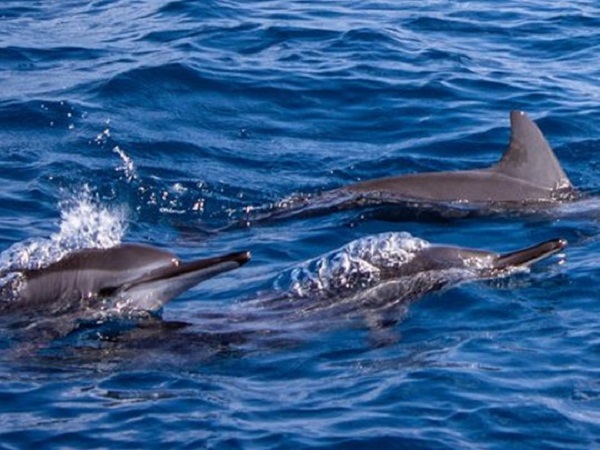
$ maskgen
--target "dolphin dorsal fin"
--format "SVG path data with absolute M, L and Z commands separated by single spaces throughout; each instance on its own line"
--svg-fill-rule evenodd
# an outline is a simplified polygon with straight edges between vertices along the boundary
M 510 117 L 511 125 L 511 134 L 509 146 L 500 160 L 492 169 L 518 179 L 526 180 L 541 187 L 551 189 L 558 189 L 573 188 L 554 153 L 537 125 L 523 111 L 511 111 Z

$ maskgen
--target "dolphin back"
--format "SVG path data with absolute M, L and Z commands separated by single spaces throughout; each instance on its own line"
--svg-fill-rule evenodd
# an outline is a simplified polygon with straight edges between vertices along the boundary
M 508 147 L 499 161 L 493 165 L 485 168 L 459 171 L 424 172 L 364 181 L 346 186 L 343 190 L 370 198 L 386 201 L 414 201 L 420 208 L 427 204 L 470 203 L 477 205 L 505 204 L 519 207 L 525 203 L 546 202 L 571 199 L 576 196 L 576 192 L 551 148 L 538 127 L 523 111 L 512 111 L 510 116 L 511 120 L 511 137 Z

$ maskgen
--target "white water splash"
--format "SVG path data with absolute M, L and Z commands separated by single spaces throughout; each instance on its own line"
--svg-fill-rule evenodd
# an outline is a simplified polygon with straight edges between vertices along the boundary
M 59 231 L 52 234 L 47 238 L 33 238 L 15 244 L 0 254 L 0 272 L 6 272 L 43 267 L 62 258 L 71 251 L 84 248 L 109 248 L 119 244 L 127 229 L 127 209 L 120 206 L 109 206 L 102 204 L 100 200 L 94 196 L 88 186 L 84 186 L 80 193 L 59 203 L 61 214 L 59 225 Z
M 368 288 L 381 281 L 382 272 L 398 268 L 412 260 L 417 252 L 430 245 L 427 241 L 411 236 L 409 233 L 386 233 L 370 236 L 354 241 L 340 249 L 327 254 L 321 257 L 307 262 L 291 271 L 291 284 L 288 291 L 297 296 L 303 297 L 316 294 L 339 293 L 343 291 L 351 291 Z
M 113 147 L 113 152 L 117 153 L 122 161 L 122 165 L 115 170 L 123 172 L 125 176 L 127 181 L 130 182 L 138 178 L 137 172 L 132 158 L 127 155 L 119 146 Z

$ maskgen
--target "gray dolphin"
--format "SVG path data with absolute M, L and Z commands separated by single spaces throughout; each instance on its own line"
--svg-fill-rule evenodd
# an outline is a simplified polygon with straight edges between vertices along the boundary
M 402 320 L 412 302 L 427 294 L 465 282 L 483 279 L 496 279 L 511 275 L 565 248 L 566 240 L 554 239 L 508 253 L 499 253 L 479 249 L 433 244 L 405 233 L 383 233 L 356 240 L 339 249 L 295 267 L 281 275 L 275 282 L 276 289 L 235 305 L 232 309 L 211 310 L 195 316 L 191 327 L 167 330 L 169 338 L 159 338 L 149 329 L 136 329 L 121 346 L 133 345 L 137 348 L 150 348 L 168 342 L 171 349 L 174 342 L 182 340 L 186 343 L 177 347 L 188 349 L 200 336 L 202 343 L 193 354 L 203 354 L 202 348 L 222 349 L 242 348 L 247 350 L 285 347 L 310 339 L 311 333 L 355 325 L 368 330 L 369 339 L 379 346 L 397 340 L 395 324 Z M 158 330 L 159 335 L 165 332 L 163 328 Z
M 47 315 L 70 314 L 78 312 L 89 317 L 99 312 L 116 313 L 156 312 L 165 303 L 202 281 L 245 264 L 250 258 L 250 252 L 242 252 L 188 262 L 182 262 L 171 253 L 151 247 L 132 244 L 126 244 L 112 248 L 79 250 L 44 268 L 23 271 L 3 290 L 4 294 L 0 302 L 0 313 L 16 312 L 21 313 L 40 311 Z
M 512 111 L 510 115 L 511 127 L 511 135 L 509 145 L 499 162 L 487 168 L 470 170 L 411 174 L 356 183 L 341 189 L 352 193 L 377 194 L 389 199 L 394 198 L 418 202 L 470 202 L 478 204 L 528 203 L 551 202 L 572 198 L 576 192 L 552 150 L 537 125 L 522 111 Z
M 269 310 L 287 309 L 296 318 L 319 310 L 315 320 L 327 320 L 355 314 L 364 315 L 367 311 L 384 312 L 398 307 L 404 308 L 408 301 L 418 298 L 426 294 L 463 281 L 500 278 L 511 274 L 564 249 L 567 243 L 564 239 L 554 239 L 526 248 L 503 254 L 477 249 L 433 244 L 405 233 L 384 233 L 357 240 L 333 252 L 294 269 L 283 279 L 289 279 L 288 286 L 271 298 L 256 299 L 256 303 Z M 285 282 L 276 283 L 285 286 Z
M 511 133 L 509 145 L 500 160 L 490 167 L 468 170 L 415 173 L 360 182 L 311 196 L 296 195 L 282 201 L 265 212 L 265 208 L 254 208 L 258 212 L 245 218 L 243 224 L 300 216 L 321 214 L 333 211 L 368 206 L 392 205 L 395 211 L 402 215 L 413 212 L 431 212 L 445 216 L 461 216 L 509 210 L 536 210 L 562 202 L 575 200 L 580 196 L 571 183 L 542 133 L 535 123 L 523 111 L 512 111 L 510 115 Z

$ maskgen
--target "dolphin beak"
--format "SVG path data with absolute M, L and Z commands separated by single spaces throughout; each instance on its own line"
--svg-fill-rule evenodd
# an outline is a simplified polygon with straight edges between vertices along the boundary
M 165 303 L 203 281 L 237 268 L 247 263 L 251 257 L 250 252 L 244 251 L 216 257 L 185 262 L 174 260 L 172 266 L 160 268 L 135 281 L 121 287 L 117 293 L 118 297 L 126 299 L 132 309 L 151 311 L 157 310 Z
M 562 250 L 567 246 L 567 241 L 564 239 L 555 239 L 546 241 L 525 249 L 519 250 L 509 253 L 499 255 L 493 268 L 501 270 L 511 267 L 524 266 L 528 266 L 536 262 Z
M 251 253 L 248 251 L 243 251 L 206 259 L 202 259 L 185 263 L 180 263 L 174 266 L 180 270 L 175 270 L 176 274 L 181 274 L 189 272 L 193 272 L 204 269 L 209 269 L 216 266 L 225 265 L 229 263 L 237 264 L 237 268 L 247 263 L 251 258 Z
M 175 261 L 172 267 L 160 269 L 137 281 L 136 283 L 145 283 L 156 280 L 164 280 L 182 277 L 189 274 L 196 274 L 203 275 L 200 279 L 206 279 L 241 266 L 247 263 L 251 258 L 251 253 L 248 251 L 244 251 L 205 259 L 200 259 L 188 262 Z

